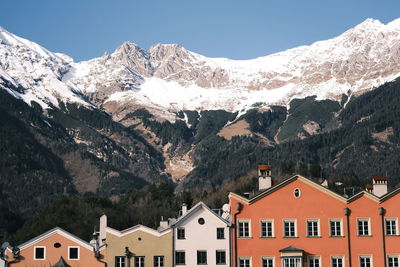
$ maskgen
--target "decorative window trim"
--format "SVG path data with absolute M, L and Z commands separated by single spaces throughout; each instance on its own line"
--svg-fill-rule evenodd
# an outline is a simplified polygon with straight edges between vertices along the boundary
M 308 218 L 310 219 L 306 219 L 306 229 L 307 237 L 315 238 L 317 237 L 321 237 L 320 223 L 320 219 L 312 218 Z M 308 228 L 308 222 L 317 222 L 317 235 L 309 235 Z
M 369 218 L 363 217 L 359 217 L 361 218 L 357 218 L 357 236 L 360 237 L 368 237 L 372 236 L 371 221 L 371 219 Z M 366 235 L 360 235 L 359 230 L 359 222 L 361 221 L 367 221 L 368 223 L 368 234 Z
M 309 266 L 309 261 L 312 259 L 318 259 L 319 261 L 319 266 L 322 266 L 322 257 L 318 255 L 309 255 L 311 256 L 307 256 L 307 266 Z
M 267 219 L 260 219 L 260 225 L 259 223 L 260 229 L 259 229 L 260 231 L 260 237 L 263 238 L 271 238 L 275 237 L 275 232 L 274 219 L 270 219 L 266 218 Z M 266 235 L 264 236 L 262 232 L 262 223 L 266 223 L 264 222 L 270 222 L 271 224 L 271 229 L 272 235 L 270 236 Z
M 302 195 L 301 189 L 299 188 L 295 188 L 293 191 L 293 196 L 296 198 L 300 198 Z
M 329 234 L 329 236 L 332 237 L 344 237 L 343 225 L 343 221 L 342 218 L 330 218 L 329 221 L 329 226 L 328 224 L 329 230 L 328 228 Z M 331 222 L 339 222 L 340 224 L 340 235 L 332 235 L 331 226 Z
M 46 246 L 34 246 L 34 260 L 46 260 Z M 43 256 L 45 257 L 42 258 L 37 258 L 36 255 L 36 249 L 39 248 L 43 248 L 44 250 Z
M 363 255 L 359 255 L 358 260 L 359 258 L 359 264 L 361 267 L 365 267 L 361 265 L 361 259 L 364 258 L 369 258 L 370 260 L 370 267 L 373 267 L 373 259 L 372 255 L 368 254 L 361 254 Z
M 262 256 L 261 259 L 261 266 L 263 266 L 263 260 L 270 260 L 272 259 L 273 266 L 277 266 L 275 264 L 275 256 Z
M 399 235 L 398 226 L 398 218 L 396 217 L 387 217 L 389 218 L 385 218 L 385 235 L 388 236 L 397 236 Z M 387 221 L 395 221 L 395 231 L 397 231 L 393 234 L 388 234 L 387 231 Z
M 289 218 L 285 218 L 287 219 L 283 219 L 282 222 L 283 227 L 282 228 L 283 231 L 282 236 L 285 238 L 296 238 L 298 237 L 297 220 L 298 219 Z M 286 236 L 285 233 L 285 222 L 294 222 L 294 236 Z
M 331 255 L 330 258 L 330 263 L 332 267 L 332 263 L 333 259 L 342 259 L 342 263 L 343 267 L 347 266 L 346 265 L 345 256 L 343 255 Z
M 391 266 L 389 264 L 389 258 L 397 258 L 398 263 L 400 263 L 400 255 L 398 254 L 389 254 L 386 256 L 387 260 L 387 265 L 388 267 L 393 267 L 393 265 Z
M 79 260 L 80 258 L 80 247 L 78 246 L 68 246 L 68 260 Z M 76 248 L 78 249 L 77 254 L 77 258 L 71 258 L 70 255 L 70 249 L 72 248 Z
M 238 223 L 237 232 L 237 237 L 240 238 L 250 238 L 252 237 L 251 224 L 251 220 L 249 219 L 239 219 L 237 225 Z M 239 224 L 242 223 L 248 223 L 248 227 L 249 231 L 248 236 L 241 236 L 239 235 L 240 231 Z
M 239 267 L 240 265 L 240 260 L 248 260 L 249 262 L 249 266 L 251 267 L 252 265 L 252 258 L 249 256 L 240 256 L 242 257 L 238 257 Z

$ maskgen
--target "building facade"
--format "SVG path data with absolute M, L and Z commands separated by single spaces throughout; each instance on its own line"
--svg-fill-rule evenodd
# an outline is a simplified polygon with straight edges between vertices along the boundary
M 205 265 L 212 267 L 217 266 L 221 267 L 226 266 L 230 266 L 230 233 L 229 235 L 230 224 L 228 220 L 229 211 L 226 212 L 226 219 L 215 212 L 201 201 L 189 210 L 183 205 L 180 217 L 172 223 L 174 234 L 174 266 L 189 266 L 191 267 Z
M 73 267 L 84 266 L 100 267 L 105 265 L 101 260 L 104 256 L 104 250 L 101 251 L 100 258 L 96 259 L 93 252 L 93 247 L 88 243 L 62 229 L 57 227 L 16 247 L 17 251 L 15 251 L 10 247 L 7 248 L 6 253 L 6 260 L 10 266 L 28 266 L 32 267 L 47 266 L 69 266 Z
M 398 222 L 400 215 L 400 190 L 396 190 L 379 197 L 367 191 L 363 191 L 350 198 L 346 198 L 331 191 L 325 187 L 299 175 L 295 175 L 279 184 L 266 189 L 257 195 L 248 198 L 233 193 L 229 194 L 232 224 L 233 266 L 244 267 L 272 267 L 276 266 L 285 267 L 318 267 L 322 266 L 341 267 L 347 266 L 368 267 L 376 266 L 393 267 L 399 266 L 400 256 L 400 240 Z M 378 193 L 384 192 L 385 189 L 380 188 Z M 378 186 L 384 184 L 381 179 Z
M 123 267 L 172 267 L 173 254 L 172 240 L 172 230 L 168 227 L 167 223 L 164 223 L 159 231 L 153 229 L 142 225 L 137 225 L 133 227 L 120 231 L 107 226 L 107 218 L 104 214 L 100 219 L 100 237 L 102 244 L 105 244 L 107 248 L 107 257 L 106 261 L 108 266 Z

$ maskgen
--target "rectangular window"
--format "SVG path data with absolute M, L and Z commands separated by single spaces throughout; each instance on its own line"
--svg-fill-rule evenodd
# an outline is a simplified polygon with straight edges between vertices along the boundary
M 248 258 L 240 258 L 239 261 L 239 267 L 250 267 L 250 259 Z
M 177 228 L 177 239 L 185 239 L 185 228 Z
M 225 239 L 224 228 L 217 228 L 217 239 Z
M 386 229 L 386 235 L 397 235 L 397 220 L 395 219 L 385 219 Z
M 358 235 L 361 236 L 369 236 L 370 232 L 369 234 L 369 219 L 358 219 Z
M 143 256 L 135 256 L 135 267 L 145 267 L 145 257 Z
M 330 236 L 336 237 L 337 236 L 342 236 L 342 233 L 341 220 L 330 220 Z
M 46 250 L 44 246 L 38 246 L 34 247 L 34 259 L 37 260 L 45 260 L 46 252 Z
M 185 251 L 176 251 L 175 254 L 175 261 L 176 265 L 185 265 Z
M 239 221 L 238 224 L 238 236 L 241 237 L 250 237 L 249 225 L 249 221 Z
M 301 257 L 285 257 L 287 258 L 283 258 L 283 267 L 301 267 L 302 265 L 302 261 Z
M 164 267 L 164 256 L 154 256 L 154 267 Z
M 399 267 L 399 257 L 397 256 L 388 256 L 388 267 Z
M 334 267 L 342 267 L 344 266 L 343 257 L 332 257 L 331 262 L 332 263 L 331 266 Z
M 308 258 L 308 267 L 318 267 L 322 266 L 320 264 L 320 257 L 312 256 Z
M 273 237 L 273 221 L 271 220 L 262 220 L 261 223 L 261 237 Z
M 71 260 L 79 260 L 79 247 L 75 247 L 69 246 L 68 249 L 68 259 Z
M 115 267 L 126 267 L 126 257 L 122 256 L 116 256 L 115 259 Z
M 372 266 L 371 261 L 371 257 L 369 256 L 360 256 L 360 267 L 370 267 Z
M 226 252 L 221 250 L 217 250 L 216 253 L 216 264 L 226 264 Z
M 197 251 L 197 264 L 199 265 L 203 265 L 207 264 L 207 251 Z
M 319 235 L 319 221 L 317 220 L 307 220 L 307 236 L 310 237 L 318 237 Z
M 285 220 L 284 223 L 284 237 L 296 237 L 296 224 L 295 220 Z
M 274 258 L 272 257 L 263 257 L 262 260 L 262 267 L 274 267 Z

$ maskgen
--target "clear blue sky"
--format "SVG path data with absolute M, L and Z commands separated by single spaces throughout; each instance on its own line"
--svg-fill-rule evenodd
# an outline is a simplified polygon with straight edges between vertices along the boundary
M 0 26 L 15 34 L 38 43 L 52 51 L 65 53 L 73 57 L 76 61 L 85 60 L 100 56 L 105 52 L 112 52 L 125 41 L 131 41 L 146 49 L 157 43 L 177 43 L 192 51 L 211 57 L 226 57 L 236 59 L 248 59 L 266 55 L 302 45 L 307 45 L 319 40 L 331 38 L 360 23 L 367 18 L 374 18 L 386 23 L 400 17 L 400 0 L 326 0 L 228 0 L 149 0 L 145 1 L 127 0 L 1 0 Z

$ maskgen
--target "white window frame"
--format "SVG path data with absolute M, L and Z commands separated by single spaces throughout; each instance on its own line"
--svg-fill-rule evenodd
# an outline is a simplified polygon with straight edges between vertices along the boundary
M 307 259 L 307 265 L 305 266 L 309 266 L 307 267 L 311 266 L 310 264 L 310 260 L 313 260 L 318 259 L 319 265 L 320 267 L 322 266 L 321 257 L 322 256 L 313 255 L 312 256 L 308 256 Z
M 394 265 L 389 265 L 389 258 L 397 258 L 397 266 L 400 266 L 400 256 L 397 254 L 390 254 L 388 255 L 387 256 L 387 266 L 390 267 L 397 267 Z
M 329 233 L 330 237 L 341 237 L 345 236 L 343 234 L 343 223 L 342 219 L 329 219 Z M 339 222 L 340 230 L 340 235 L 333 235 L 332 232 L 331 223 L 335 222 L 333 223 L 335 223 Z M 336 227 L 335 230 L 336 232 Z
M 127 260 L 126 256 L 115 256 L 115 265 L 118 265 L 118 267 L 125 267 L 126 265 Z M 117 258 L 122 259 L 123 259 L 123 262 L 119 262 L 118 264 L 117 259 Z
M 153 263 L 154 267 L 164 267 L 165 265 L 165 257 L 163 256 L 154 256 L 153 259 L 154 262 Z M 162 259 L 162 265 L 159 263 L 161 262 L 160 259 Z M 156 259 L 158 259 L 158 263 L 157 261 Z
M 362 237 L 367 237 L 372 235 L 371 228 L 371 223 L 370 218 L 357 218 L 357 236 Z M 368 225 L 368 234 L 362 233 L 364 234 L 360 234 L 360 227 L 359 223 L 362 222 L 366 222 L 368 223 L 367 227 Z
M 34 246 L 34 260 L 46 260 L 46 246 Z M 44 257 L 42 259 L 38 259 L 36 256 L 36 248 L 43 248 L 44 250 L 44 254 L 43 252 Z
M 360 267 L 373 267 L 373 260 L 372 255 L 360 255 L 359 258 L 359 263 Z M 370 264 L 369 266 L 365 265 L 362 265 L 362 259 L 369 259 Z
M 342 255 L 333 255 L 330 257 L 330 261 L 331 267 L 337 267 L 333 265 L 333 260 L 336 259 L 341 259 L 342 263 L 342 266 L 345 267 L 345 257 Z
M 251 231 L 251 223 L 250 219 L 242 219 L 238 220 L 238 225 L 237 234 L 238 238 L 250 238 L 252 236 Z M 242 235 L 241 237 L 240 232 L 240 224 L 242 223 L 247 223 L 248 225 L 248 233 L 247 237 L 246 235 Z
M 252 267 L 252 262 L 251 257 L 239 257 L 238 261 L 239 265 L 238 267 L 241 267 L 240 262 L 242 260 L 247 260 L 249 263 L 249 265 L 247 266 Z
M 197 266 L 198 265 L 207 265 L 208 263 L 208 255 L 207 250 L 197 250 L 196 257 Z M 199 253 L 205 253 L 202 255 L 205 255 L 205 263 L 199 263 Z
M 288 263 L 288 266 L 292 266 L 293 266 L 292 263 L 294 263 L 296 264 L 294 265 L 298 265 L 295 263 L 299 263 L 300 263 L 300 266 L 302 266 L 303 261 L 302 257 L 295 256 L 291 256 L 289 257 L 284 257 L 281 259 L 282 265 L 282 267 L 283 267 L 287 266 L 285 263 L 286 261 L 290 261 Z M 291 260 L 292 260 L 294 261 L 291 262 Z
M 275 237 L 274 220 L 272 219 L 261 219 L 260 222 L 260 237 L 264 238 L 268 238 Z M 271 236 L 265 235 L 263 235 L 263 223 L 271 223 Z
M 320 220 L 318 219 L 307 219 L 306 222 L 306 229 L 307 237 L 321 237 L 320 230 Z M 311 223 L 317 223 L 317 235 L 309 235 L 308 223 L 310 222 Z M 314 233 L 314 228 L 313 231 Z
M 80 247 L 78 246 L 68 246 L 68 260 L 79 260 L 80 258 Z M 71 258 L 70 255 L 70 249 L 72 248 L 76 248 L 79 250 L 77 251 L 78 257 L 75 259 Z
M 272 260 L 272 266 L 267 266 L 270 267 L 275 267 L 275 257 L 273 256 L 262 256 L 261 263 L 261 267 L 264 267 L 263 262 L 265 260 Z
M 146 260 L 145 262 L 145 256 L 134 256 L 134 267 L 137 267 L 137 264 L 136 266 L 137 261 L 135 260 L 139 259 L 143 259 L 143 261 L 139 260 L 138 264 L 140 265 L 138 267 L 143 267 L 147 266 L 145 264 Z
M 298 236 L 297 233 L 298 233 L 297 228 L 297 220 L 295 219 L 283 219 L 283 237 L 286 238 L 293 238 Z M 294 235 L 292 236 L 286 236 L 285 231 L 286 233 L 285 229 L 286 227 L 285 223 L 288 222 L 293 222 L 294 224 Z
M 397 236 L 398 234 L 398 219 L 396 218 L 385 218 L 385 235 L 388 236 Z M 389 222 L 389 221 L 393 222 L 393 220 L 395 224 L 395 228 L 394 226 L 395 233 L 392 233 L 388 234 L 387 227 L 387 222 Z

